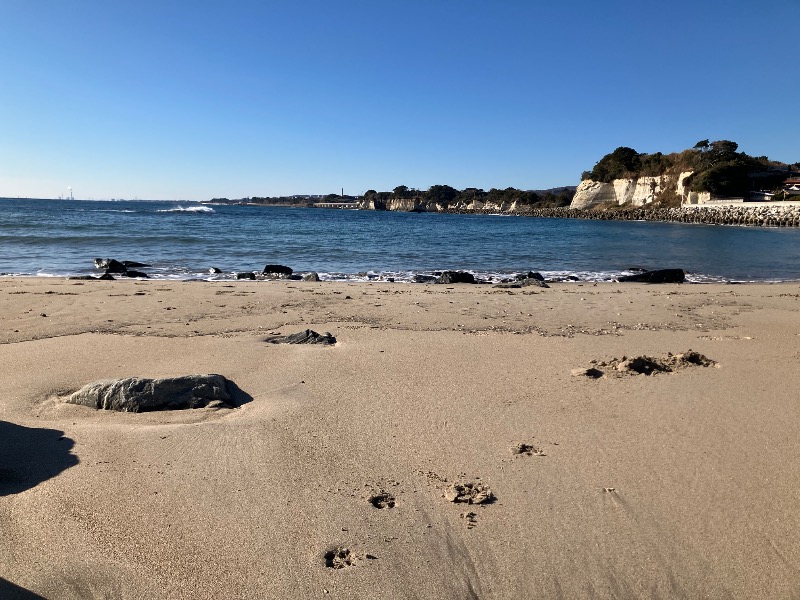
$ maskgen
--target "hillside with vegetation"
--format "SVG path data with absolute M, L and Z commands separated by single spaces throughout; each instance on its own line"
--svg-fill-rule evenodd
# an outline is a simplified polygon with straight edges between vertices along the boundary
M 618 179 L 634 179 L 644 177 L 668 177 L 674 184 L 662 191 L 658 204 L 667 205 L 676 203 L 674 182 L 678 180 L 680 173 L 693 172 L 683 183 L 687 189 L 697 192 L 709 192 L 715 196 L 730 197 L 746 197 L 754 190 L 779 190 L 787 175 L 800 169 L 800 163 L 789 164 L 771 160 L 767 156 L 754 157 L 738 150 L 738 143 L 727 140 L 711 141 L 702 140 L 689 149 L 677 153 L 665 154 L 659 152 L 652 154 L 640 153 L 630 147 L 620 147 L 600 159 L 591 171 L 583 172 L 581 179 L 605 183 L 610 183 Z

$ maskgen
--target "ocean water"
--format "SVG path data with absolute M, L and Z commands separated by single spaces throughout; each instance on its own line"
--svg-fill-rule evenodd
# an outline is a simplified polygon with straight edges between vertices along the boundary
M 323 280 L 411 280 L 415 274 L 430 274 L 443 270 L 466 270 L 494 282 L 531 269 L 551 278 L 575 276 L 583 280 L 611 280 L 632 268 L 684 268 L 690 281 L 775 281 L 800 280 L 800 229 L 771 229 L 644 222 L 625 222 L 472 215 L 460 215 L 217 205 L 153 201 L 87 201 L 0 199 L 0 273 L 18 276 L 56 276 L 97 274 L 92 261 L 97 257 L 148 263 L 151 267 L 142 270 L 159 279 L 231 279 L 241 271 L 261 271 L 266 263 L 284 264 L 299 272 L 316 271 Z M 208 274 L 211 267 L 222 269 L 222 275 Z

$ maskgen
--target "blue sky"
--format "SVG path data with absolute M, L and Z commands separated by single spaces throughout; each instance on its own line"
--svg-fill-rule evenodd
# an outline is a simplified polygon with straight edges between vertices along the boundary
M 216 1 L 0 0 L 0 196 L 59 197 L 71 185 L 79 198 L 201 199 L 308 193 L 361 193 L 368 189 L 389 190 L 400 184 L 424 190 L 435 183 L 463 187 L 535 189 L 577 184 L 581 173 L 619 145 L 631 146 L 641 152 L 677 152 L 704 138 L 736 140 L 745 152 L 790 162 L 800 161 L 799 0 L 704 0 L 663 2 L 615 0 L 500 1 Z

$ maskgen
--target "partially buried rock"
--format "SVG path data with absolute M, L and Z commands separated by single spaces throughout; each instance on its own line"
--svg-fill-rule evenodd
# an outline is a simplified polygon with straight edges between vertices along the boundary
M 256 277 L 255 273 L 251 272 L 239 272 L 241 273 L 236 273 L 236 279 L 239 280 L 254 280 L 257 278 Z
M 445 492 L 445 499 L 451 502 L 457 503 L 480 504 L 487 504 L 492 502 L 496 499 L 494 494 L 488 486 L 479 482 L 469 482 L 461 483 L 457 482 L 449 486 Z
M 160 379 L 132 378 L 113 380 L 100 380 L 87 385 L 67 398 L 66 403 L 82 405 L 93 408 L 126 412 L 141 412 L 159 410 L 172 410 L 208 407 L 217 407 L 232 408 L 232 399 L 229 389 L 230 382 L 222 375 L 212 374 L 202 374 Z
M 303 281 L 315 282 L 319 282 L 320 280 L 318 273 L 314 272 L 310 272 L 303 275 L 302 278 Z
M 265 340 L 270 343 L 281 344 L 313 344 L 332 345 L 336 343 L 336 338 L 328 332 L 321 334 L 307 328 L 306 330 L 293 334 L 287 336 L 272 338 Z
M 462 283 L 475 284 L 475 277 L 470 273 L 461 271 L 444 271 L 435 282 L 439 284 L 449 284 Z

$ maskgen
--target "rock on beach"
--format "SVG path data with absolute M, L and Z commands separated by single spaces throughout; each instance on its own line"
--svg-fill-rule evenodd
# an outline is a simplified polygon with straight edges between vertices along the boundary
M 68 397 L 65 402 L 99 409 L 126 412 L 141 412 L 157 410 L 174 410 L 207 407 L 231 407 L 232 398 L 228 388 L 229 383 L 225 377 L 215 374 L 202 374 L 159 379 L 133 378 L 110 380 L 101 380 L 90 383 Z

